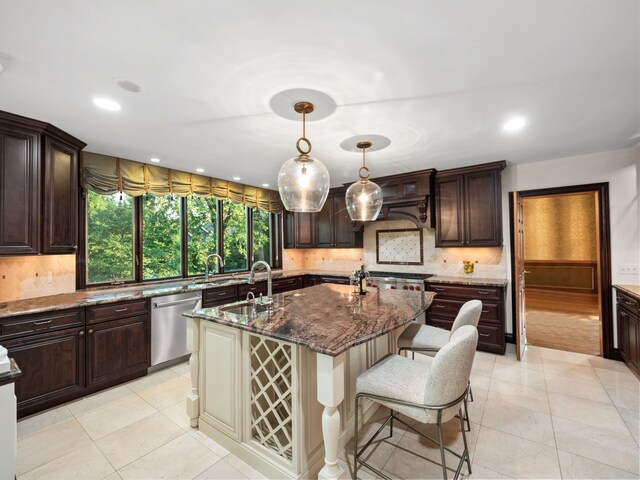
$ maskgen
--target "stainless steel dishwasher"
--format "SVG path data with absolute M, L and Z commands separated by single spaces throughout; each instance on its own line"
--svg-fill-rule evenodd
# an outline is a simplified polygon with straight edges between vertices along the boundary
M 201 307 L 201 301 L 202 297 L 200 293 L 188 293 L 152 298 L 151 332 L 151 366 L 148 371 L 153 371 L 174 364 L 187 360 L 190 354 L 186 346 L 186 319 L 181 314 Z

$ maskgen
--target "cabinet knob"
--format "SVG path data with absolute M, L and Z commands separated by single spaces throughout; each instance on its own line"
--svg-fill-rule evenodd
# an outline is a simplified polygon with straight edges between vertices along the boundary
M 93 332 L 93 329 L 89 329 L 88 332 L 90 334 L 94 333 Z
M 84 336 L 84 331 L 80 331 L 79 334 L 79 336 Z

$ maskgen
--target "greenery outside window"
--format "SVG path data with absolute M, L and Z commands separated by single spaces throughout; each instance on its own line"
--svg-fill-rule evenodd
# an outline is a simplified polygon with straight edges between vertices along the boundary
M 218 252 L 217 248 L 218 242 L 217 240 L 218 232 L 217 220 L 218 200 L 213 197 L 201 197 L 193 195 L 186 198 L 187 220 L 187 253 L 188 257 L 187 270 L 187 275 L 200 275 L 205 273 L 205 265 L 207 257 L 209 254 Z M 212 263 L 211 271 L 215 271 Z
M 134 199 L 126 194 L 102 195 L 89 191 L 87 197 L 88 212 L 87 219 L 87 283 L 104 283 L 134 280 Z
M 181 276 L 181 211 L 180 198 L 171 195 L 163 196 L 145 195 L 142 201 L 142 238 L 143 280 L 168 278 Z
M 256 209 L 251 209 L 252 229 L 252 262 L 262 260 L 271 265 L 271 249 L 272 245 L 271 224 L 271 216 L 268 212 Z
M 247 233 L 247 209 L 243 204 L 238 204 L 226 200 L 222 202 L 223 218 L 222 216 L 223 234 L 225 272 L 248 270 Z
M 136 282 L 203 275 L 207 256 L 214 252 L 223 256 L 225 265 L 221 272 L 247 271 L 253 262 L 263 259 L 275 268 L 280 267 L 277 249 L 281 247 L 276 230 L 280 224 L 278 215 L 215 198 L 192 195 L 185 197 L 144 195 L 140 197 L 131 197 L 125 194 L 101 195 L 88 190 L 82 207 L 86 209 L 86 256 L 81 252 L 78 264 L 86 263 L 86 277 L 78 280 L 78 289 L 90 285 L 129 282 Z

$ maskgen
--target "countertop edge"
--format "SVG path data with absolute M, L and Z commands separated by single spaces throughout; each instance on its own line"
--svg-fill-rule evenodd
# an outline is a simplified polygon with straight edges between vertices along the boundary
M 613 287 L 624 292 L 625 293 L 634 297 L 638 300 L 640 301 L 640 285 L 615 284 L 613 284 Z

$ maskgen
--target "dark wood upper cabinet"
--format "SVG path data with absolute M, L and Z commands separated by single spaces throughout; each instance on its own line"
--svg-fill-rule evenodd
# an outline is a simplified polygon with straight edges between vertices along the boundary
M 506 167 L 506 162 L 502 161 L 438 172 L 436 176 L 436 247 L 473 247 L 502 246 L 501 171 Z
M 23 128 L 17 128 L 0 116 L 0 254 L 34 254 L 39 252 L 39 217 L 38 212 L 39 200 L 40 134 Z
M 78 242 L 78 158 L 79 146 L 70 144 L 49 136 L 45 136 L 44 149 L 43 219 L 42 230 L 42 253 L 76 253 Z
M 284 248 L 359 248 L 363 247 L 362 231 L 354 231 L 354 225 L 349 216 L 346 207 L 344 187 L 331 190 L 325 204 L 320 212 L 314 213 L 299 213 L 285 212 L 284 229 Z
M 78 242 L 78 153 L 86 144 L 50 124 L 0 111 L 0 217 L 0 254 L 12 255 L 46 253 L 75 253 Z

